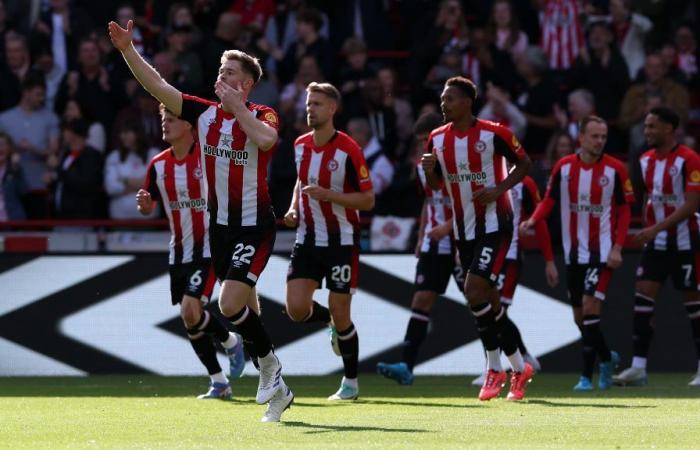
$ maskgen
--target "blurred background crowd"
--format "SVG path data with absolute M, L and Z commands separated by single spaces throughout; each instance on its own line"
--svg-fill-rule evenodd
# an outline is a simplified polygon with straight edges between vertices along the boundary
M 338 87 L 344 98 L 336 127 L 347 131 L 363 149 L 377 195 L 376 216 L 417 217 L 422 205 L 414 168 L 421 151 L 411 135 L 415 119 L 426 112 L 439 112 L 439 94 L 446 79 L 459 74 L 473 79 L 479 87 L 478 116 L 509 125 L 535 161 L 532 175 L 542 187 L 555 160 L 576 150 L 577 120 L 591 113 L 599 114 L 610 123 L 607 151 L 628 162 L 632 173 L 638 175 L 635 162 L 645 147 L 642 122 L 646 111 L 657 105 L 669 105 L 682 116 L 678 139 L 694 148 L 700 135 L 700 55 L 697 43 L 700 5 L 694 0 L 441 0 L 340 0 L 336 1 L 264 0 L 117 1 L 113 0 L 0 0 L 0 221 L 31 219 L 142 219 L 135 209 L 134 194 L 141 187 L 149 159 L 168 145 L 161 141 L 158 103 L 137 85 L 106 33 L 106 22 L 135 20 L 135 46 L 170 84 L 185 92 L 211 99 L 222 52 L 235 47 L 260 58 L 265 73 L 249 100 L 271 106 L 281 114 L 280 142 L 269 168 L 270 189 L 278 217 L 286 211 L 296 176 L 292 147 L 295 137 L 308 131 L 305 121 L 305 86 L 312 81 L 330 81 Z

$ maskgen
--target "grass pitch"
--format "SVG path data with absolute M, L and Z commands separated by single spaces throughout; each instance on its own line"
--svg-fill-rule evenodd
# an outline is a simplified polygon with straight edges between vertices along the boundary
M 531 383 L 526 402 L 512 403 L 501 399 L 485 403 L 477 401 L 477 389 L 469 386 L 467 377 L 417 377 L 413 387 L 403 387 L 377 376 L 360 376 L 361 397 L 356 403 L 327 402 L 326 397 L 337 389 L 340 377 L 287 377 L 287 382 L 296 394 L 295 405 L 284 414 L 281 424 L 259 423 L 265 407 L 253 403 L 257 380 L 249 377 L 236 381 L 233 401 L 197 401 L 194 396 L 206 390 L 207 380 L 203 378 L 170 378 L 150 376 L 94 376 L 86 378 L 0 378 L 0 448 L 165 448 L 245 448 L 268 449 L 307 448 L 433 448 L 478 447 L 482 448 L 545 447 L 635 448 L 700 447 L 700 389 L 687 387 L 689 374 L 652 375 L 649 386 L 641 388 L 615 388 L 609 391 L 575 395 L 571 390 L 578 376 L 541 374 Z

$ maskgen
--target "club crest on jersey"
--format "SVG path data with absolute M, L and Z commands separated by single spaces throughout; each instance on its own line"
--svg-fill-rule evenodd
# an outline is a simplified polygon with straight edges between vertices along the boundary
M 369 174 L 367 169 L 365 165 L 363 165 L 360 169 L 360 174 L 361 178 L 368 178 Z
M 339 167 L 339 163 L 336 160 L 332 159 L 328 161 L 327 165 L 327 169 L 332 172 L 336 171 Z
M 194 178 L 198 180 L 202 179 L 203 175 L 202 170 L 200 167 L 196 167 L 193 171 L 192 173 Z
M 486 149 L 486 147 L 487 147 L 485 142 L 481 140 L 480 140 L 476 142 L 474 146 L 475 151 L 479 153 L 483 153 Z
M 520 147 L 520 143 L 515 135 L 513 135 L 511 141 L 512 146 L 517 149 L 518 148 Z
M 693 170 L 690 175 L 690 180 L 695 183 L 700 182 L 700 171 L 697 170 Z
M 610 180 L 607 176 L 603 175 L 598 179 L 598 184 L 602 187 L 603 187 L 607 186 L 610 182 Z
M 272 112 L 267 112 L 264 117 L 265 121 L 267 121 L 271 123 L 276 124 L 278 120 L 277 121 L 277 116 Z
M 627 179 L 624 184 L 624 190 L 627 192 L 632 192 L 633 190 L 633 188 L 632 183 L 630 179 Z
M 679 170 L 677 166 L 673 165 L 675 166 L 671 166 L 668 171 L 670 176 L 674 177 L 678 175 L 679 174 Z M 698 175 L 698 181 L 700 181 L 700 172 Z M 691 181 L 692 179 L 692 173 L 691 175 Z

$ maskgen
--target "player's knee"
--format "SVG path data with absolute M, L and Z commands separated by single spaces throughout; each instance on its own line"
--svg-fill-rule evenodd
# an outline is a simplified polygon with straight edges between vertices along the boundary
M 183 301 L 181 308 L 181 317 L 187 328 L 190 328 L 197 324 L 200 319 L 201 311 L 191 302 Z
M 412 300 L 411 309 L 417 309 L 422 311 L 429 312 L 432 308 L 436 299 L 437 294 L 433 292 L 429 291 L 417 291 Z
M 304 307 L 296 303 L 288 303 L 286 307 L 286 311 L 288 316 L 292 321 L 297 322 L 302 322 L 309 316 L 310 310 L 309 306 Z
M 468 282 L 465 287 L 465 295 L 469 304 L 478 304 L 483 303 L 488 301 L 487 291 L 484 287 L 477 284 Z

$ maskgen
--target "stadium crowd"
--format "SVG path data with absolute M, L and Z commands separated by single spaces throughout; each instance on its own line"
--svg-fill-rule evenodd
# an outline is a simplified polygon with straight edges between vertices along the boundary
M 168 82 L 183 92 L 210 97 L 223 50 L 235 48 L 259 57 L 265 72 L 249 100 L 273 107 L 280 115 L 280 142 L 269 167 L 270 190 L 278 217 L 285 215 L 296 178 L 293 139 L 306 131 L 306 86 L 313 81 L 329 81 L 338 86 L 344 99 L 337 124 L 362 146 L 377 197 L 374 215 L 418 217 L 421 206 L 415 168 L 422 150 L 413 140 L 413 120 L 426 111 L 439 111 L 439 94 L 446 79 L 464 74 L 479 87 L 478 116 L 508 125 L 535 161 L 532 176 L 542 186 L 556 160 L 577 150 L 578 120 L 594 112 L 610 123 L 607 151 L 628 162 L 633 178 L 639 177 L 638 157 L 645 148 L 642 119 L 653 106 L 668 105 L 681 116 L 680 141 L 695 149 L 700 133 L 700 57 L 697 28 L 700 9 L 694 1 L 600 0 L 440 0 L 352 0 L 332 2 L 295 0 L 195 0 L 179 2 L 156 0 L 128 3 L 118 0 L 0 0 L 0 221 L 51 218 L 74 219 L 143 219 L 134 206 L 134 195 L 142 185 L 150 158 L 164 148 L 157 102 L 138 85 L 109 39 L 105 25 L 112 18 L 123 26 L 133 18 L 135 47 Z

